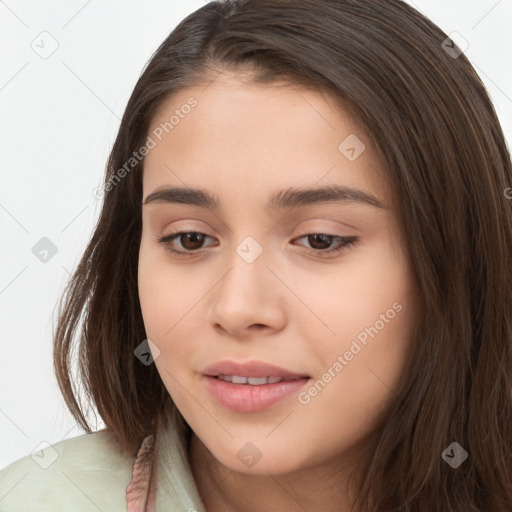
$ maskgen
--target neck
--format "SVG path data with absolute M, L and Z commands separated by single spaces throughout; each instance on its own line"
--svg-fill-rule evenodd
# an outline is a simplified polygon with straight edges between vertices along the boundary
M 300 469 L 290 473 L 255 475 L 233 471 L 219 462 L 193 432 L 189 447 L 189 462 L 195 482 L 202 500 L 208 512 L 252 512 L 263 510 L 270 512 L 281 512 L 285 510 L 292 512 L 304 512 L 304 510 L 320 510 L 332 512 L 352 512 L 351 506 L 354 496 L 348 484 L 354 480 L 349 480 L 350 474 L 349 467 L 353 468 L 355 458 L 348 465 L 349 455 L 341 465 L 339 460 L 327 462 L 323 465 Z

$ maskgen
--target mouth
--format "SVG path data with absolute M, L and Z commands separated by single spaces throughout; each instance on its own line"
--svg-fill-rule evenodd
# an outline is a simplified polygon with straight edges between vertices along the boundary
M 255 413 L 266 410 L 298 393 L 311 379 L 309 375 L 284 369 L 270 364 L 256 361 L 245 363 L 236 363 L 232 361 L 223 361 L 206 368 L 203 372 L 203 380 L 212 398 L 223 407 L 233 412 Z
M 278 376 L 258 377 L 253 377 L 233 375 L 224 375 L 219 375 L 213 376 L 214 378 L 235 384 L 245 385 L 249 385 L 258 386 L 268 384 L 273 384 L 285 381 L 297 380 L 302 377 L 287 377 L 287 378 Z
M 209 366 L 202 371 L 203 375 L 217 378 L 237 384 L 250 384 L 255 385 L 278 382 L 281 380 L 290 380 L 302 378 L 310 378 L 310 376 L 301 372 L 296 372 L 261 361 L 252 361 L 241 363 L 225 360 Z M 264 378 L 268 381 L 260 380 Z

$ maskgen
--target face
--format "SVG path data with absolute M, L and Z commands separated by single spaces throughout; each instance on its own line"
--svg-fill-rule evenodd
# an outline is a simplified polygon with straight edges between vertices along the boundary
M 196 435 L 220 463 L 235 471 L 257 474 L 289 472 L 342 459 L 363 442 L 384 418 L 405 368 L 414 320 L 413 295 L 415 288 L 393 206 L 385 170 L 368 136 L 332 99 L 319 92 L 286 85 L 249 85 L 225 74 L 209 85 L 191 88 L 169 98 L 151 122 L 151 148 L 145 159 L 143 177 L 143 225 L 139 264 L 139 294 L 147 336 L 153 343 L 156 367 L 172 399 Z M 330 186 L 330 193 L 290 195 L 294 189 L 315 190 Z M 171 188 L 198 188 L 204 196 L 172 193 Z M 217 375 L 252 377 L 228 382 Z M 208 196 L 217 203 L 200 201 Z

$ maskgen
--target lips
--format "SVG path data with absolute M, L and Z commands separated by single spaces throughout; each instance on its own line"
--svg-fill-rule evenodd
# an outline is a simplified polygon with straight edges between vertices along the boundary
M 244 363 L 238 363 L 233 361 L 225 360 L 209 366 L 202 371 L 203 375 L 213 377 L 217 377 L 221 376 L 226 377 L 267 378 L 279 378 L 283 380 L 291 380 L 311 377 L 308 374 L 289 370 L 267 363 L 258 361 L 251 361 Z
M 271 364 L 258 361 L 251 361 L 244 363 L 237 363 L 233 361 L 221 361 L 204 368 L 202 381 L 212 398 L 224 408 L 237 413 L 255 413 L 264 411 L 290 398 L 308 384 L 311 378 L 305 373 L 288 370 Z

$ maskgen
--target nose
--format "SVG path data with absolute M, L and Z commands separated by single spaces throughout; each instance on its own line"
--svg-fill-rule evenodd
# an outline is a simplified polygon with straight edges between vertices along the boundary
M 229 260 L 229 267 L 210 294 L 210 301 L 207 320 L 220 334 L 233 336 L 238 339 L 247 338 L 254 334 L 261 335 L 265 333 L 269 334 L 282 330 L 286 324 L 286 306 L 290 297 L 286 297 L 286 288 L 277 276 L 279 269 L 268 267 L 269 260 L 264 252 L 251 263 L 236 253 Z

